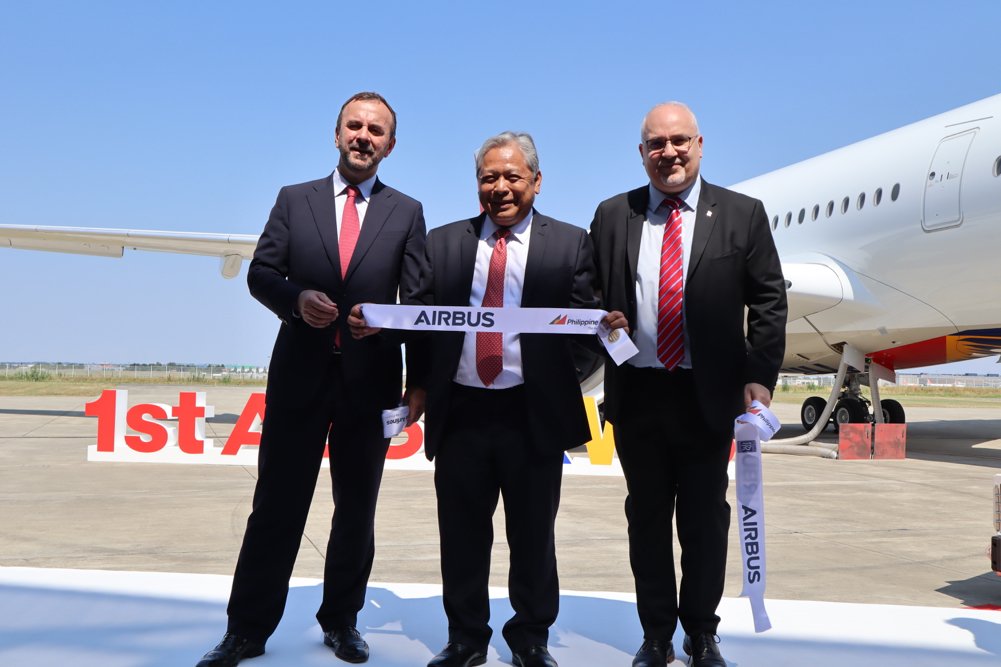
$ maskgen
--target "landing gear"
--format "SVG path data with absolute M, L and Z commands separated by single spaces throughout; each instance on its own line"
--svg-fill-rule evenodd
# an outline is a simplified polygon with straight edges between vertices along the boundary
M 805 400 L 801 409 L 801 422 L 805 430 L 810 431 L 816 424 L 826 405 L 826 402 L 822 397 L 810 397 Z
M 873 381 L 867 373 L 850 372 L 845 375 L 844 384 L 830 417 L 830 421 L 836 432 L 841 424 L 871 423 L 875 421 L 872 411 L 872 402 L 861 394 L 861 386 L 866 385 Z M 801 409 L 801 423 L 808 432 L 813 429 L 827 404 L 826 400 L 820 397 L 810 397 L 805 400 Z M 879 401 L 884 423 L 899 424 L 905 423 L 905 413 L 900 403 L 892 399 Z
M 864 423 L 871 421 L 867 404 L 868 402 L 861 397 L 847 396 L 840 399 L 836 405 L 832 416 L 834 425 L 835 431 L 839 431 L 842 424 Z
M 884 423 L 897 424 L 902 424 L 906 423 L 904 409 L 900 403 L 894 400 L 882 400 L 881 405 L 884 419 Z

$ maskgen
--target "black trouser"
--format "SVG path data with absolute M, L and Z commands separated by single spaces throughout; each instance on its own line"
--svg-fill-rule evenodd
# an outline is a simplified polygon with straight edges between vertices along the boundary
M 238 560 L 228 610 L 228 630 L 262 643 L 275 631 L 283 613 L 294 563 L 298 553 L 328 434 L 334 511 L 325 561 L 323 599 L 317 618 L 324 631 L 356 624 L 357 612 L 363 607 L 367 583 L 374 557 L 374 515 L 389 439 L 382 437 L 381 410 L 375 408 L 364 410 L 347 402 L 339 356 L 332 355 L 323 394 L 307 405 L 295 409 L 273 406 L 266 407 L 258 463 L 258 479 L 251 513 Z
M 549 628 L 558 615 L 559 589 L 555 551 L 554 525 L 559 503 L 563 461 L 563 453 L 538 454 L 533 447 L 527 425 L 524 387 L 496 390 L 472 388 L 454 384 L 444 437 L 436 456 L 435 484 L 437 493 L 444 606 L 449 623 L 449 642 L 458 642 L 485 653 L 490 640 L 488 586 L 493 535 L 492 517 L 501 493 L 504 500 L 507 540 L 510 548 L 509 595 L 515 614 L 503 627 L 503 636 L 513 651 L 548 643 Z
M 720 620 L 716 613 L 724 588 L 730 507 L 725 498 L 728 485 L 727 467 L 732 437 L 732 424 L 712 428 L 703 418 L 690 370 L 640 369 L 625 365 L 619 414 L 614 426 L 617 452 L 626 478 L 628 493 L 625 508 L 629 526 L 630 561 L 636 584 L 637 609 L 646 639 L 671 640 L 679 619 L 687 634 L 715 633 Z M 682 578 L 679 597 L 674 568 L 672 518 L 675 513 L 681 553 Z

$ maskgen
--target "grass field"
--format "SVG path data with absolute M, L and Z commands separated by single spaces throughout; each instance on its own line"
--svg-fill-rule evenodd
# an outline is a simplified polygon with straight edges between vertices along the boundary
M 37 376 L 31 380 L 0 377 L 0 396 L 52 396 L 97 397 L 102 391 L 124 385 L 146 384 L 188 386 L 235 386 L 262 387 L 266 384 L 264 380 L 244 380 L 227 377 L 217 379 L 197 381 L 192 379 L 174 380 L 167 378 L 158 378 L 146 379 L 138 378 L 121 381 L 96 376 L 91 378 L 71 378 L 48 376 Z
M 905 407 L 983 408 L 1001 408 L 1001 390 L 995 389 L 959 387 L 946 387 L 880 386 L 880 398 L 891 398 L 898 401 Z M 819 387 L 811 389 L 805 387 L 781 386 L 776 389 L 773 400 L 777 402 L 801 404 L 808 396 L 820 396 L 826 399 L 830 395 L 831 387 Z M 863 394 L 871 400 L 868 390 L 864 390 Z
M 62 378 L 39 376 L 32 380 L 17 379 L 0 377 L 0 396 L 51 396 L 96 397 L 104 390 L 126 385 L 146 384 L 188 386 L 238 386 L 261 387 L 266 384 L 264 380 L 239 380 L 228 377 L 197 382 L 191 379 L 173 380 L 162 378 L 143 379 L 139 378 L 121 382 L 98 377 L 86 378 Z M 892 398 L 899 401 L 904 407 L 1001 408 L 1001 390 L 994 389 L 941 387 L 903 387 L 888 386 L 880 388 L 881 398 Z M 812 389 L 807 387 L 779 386 L 774 396 L 775 402 L 801 404 L 806 397 L 814 395 L 826 398 L 830 392 L 830 388 L 817 387 Z

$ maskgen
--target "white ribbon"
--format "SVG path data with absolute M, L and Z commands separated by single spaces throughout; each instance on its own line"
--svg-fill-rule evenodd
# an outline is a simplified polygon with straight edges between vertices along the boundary
M 756 632 L 764 632 L 772 627 L 764 605 L 764 594 L 766 586 L 766 562 L 761 458 L 760 443 L 768 440 L 780 429 L 781 423 L 770 410 L 759 402 L 754 400 L 749 411 L 735 420 L 736 462 L 736 489 L 743 574 L 743 588 L 740 596 L 749 598 Z
M 410 411 L 408 406 L 402 406 L 396 408 L 382 411 L 383 429 L 383 437 L 390 438 L 395 436 L 402 432 L 406 423 Z
M 616 364 L 620 365 L 638 352 L 631 339 L 620 330 L 612 330 L 600 324 L 607 311 L 594 309 L 515 308 L 455 307 L 430 307 L 367 303 L 361 306 L 364 319 L 370 327 L 411 330 L 522 333 L 596 334 Z

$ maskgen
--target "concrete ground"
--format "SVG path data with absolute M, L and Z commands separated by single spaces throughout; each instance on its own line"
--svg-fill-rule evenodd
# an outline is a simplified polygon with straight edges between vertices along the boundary
M 842 461 L 778 455 L 764 455 L 768 561 L 768 598 L 775 599 L 959 607 L 1001 603 L 1001 578 L 991 572 L 985 552 L 991 537 L 992 476 L 1001 471 L 1001 409 L 908 409 L 908 458 L 901 461 Z M 97 420 L 84 415 L 85 398 L 0 397 L 0 566 L 229 574 L 233 571 L 255 484 L 255 467 L 86 462 L 88 445 L 95 443 Z M 556 535 L 563 590 L 632 592 L 623 504 L 626 495 L 623 478 L 566 475 Z M 440 583 L 434 491 L 431 472 L 386 471 L 377 519 L 377 551 L 372 582 Z M 324 469 L 320 477 L 294 575 L 322 578 L 323 553 L 332 507 L 329 478 Z M 226 437 L 253 388 L 205 387 L 217 417 L 209 421 L 207 437 Z M 125 385 L 131 402 L 174 402 L 180 387 Z M 498 511 L 491 586 L 505 586 L 507 561 L 502 512 Z M 741 575 L 733 529 L 725 596 L 739 595 Z M 800 433 L 797 404 L 775 404 L 776 415 L 789 425 L 778 437 Z

